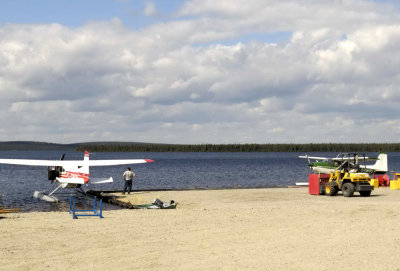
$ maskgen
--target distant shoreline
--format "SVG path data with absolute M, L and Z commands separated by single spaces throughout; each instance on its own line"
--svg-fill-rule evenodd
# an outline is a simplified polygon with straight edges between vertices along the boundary
M 400 143 L 309 143 L 299 144 L 295 143 L 281 144 L 188 144 L 167 144 L 153 143 L 131 142 L 92 142 L 63 144 L 29 141 L 6 141 L 0 143 L 0 151 L 38 151 L 49 150 L 72 151 L 82 151 L 87 150 L 93 152 L 400 152 Z

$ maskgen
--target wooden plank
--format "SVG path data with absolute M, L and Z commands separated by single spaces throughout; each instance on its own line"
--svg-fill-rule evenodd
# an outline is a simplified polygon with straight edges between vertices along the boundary
M 0 206 L 0 210 L 4 209 L 2 208 L 4 207 Z
M 19 212 L 20 210 L 17 208 L 13 208 L 15 209 L 4 209 L 0 210 L 0 214 L 9 213 Z

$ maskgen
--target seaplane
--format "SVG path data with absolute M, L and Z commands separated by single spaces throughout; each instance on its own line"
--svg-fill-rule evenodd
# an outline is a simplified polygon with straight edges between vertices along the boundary
M 376 157 L 368 157 L 361 153 L 341 153 L 334 157 L 323 157 L 309 156 L 307 155 L 303 156 L 299 156 L 299 158 L 303 158 L 308 160 L 308 165 L 313 172 L 323 174 L 329 174 L 336 171 L 341 169 L 346 166 L 351 168 L 355 172 L 373 173 L 382 174 L 388 172 L 388 168 L 387 153 L 381 153 Z M 365 164 L 372 161 L 376 162 L 372 165 Z
M 79 188 L 83 185 L 109 183 L 113 182 L 113 177 L 105 178 L 89 178 L 89 167 L 98 166 L 106 166 L 123 165 L 144 163 L 155 162 L 150 159 L 126 159 L 104 160 L 89 160 L 89 152 L 85 151 L 83 160 L 64 160 L 65 154 L 61 156 L 60 160 L 44 160 L 22 159 L 0 159 L 0 164 L 24 165 L 29 166 L 48 166 L 48 179 L 52 184 L 57 182 L 58 186 L 49 194 L 35 190 L 34 197 L 50 202 L 58 202 L 58 198 L 52 195 L 60 188 Z

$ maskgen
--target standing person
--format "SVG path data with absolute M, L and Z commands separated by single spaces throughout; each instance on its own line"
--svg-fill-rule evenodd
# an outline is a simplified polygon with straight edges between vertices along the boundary
M 133 172 L 132 172 L 130 167 L 129 166 L 125 172 L 124 172 L 122 177 L 125 182 L 124 187 L 124 189 L 122 194 L 125 194 L 126 190 L 128 190 L 128 194 L 130 194 L 132 187 L 132 182 L 133 178 L 137 175 Z

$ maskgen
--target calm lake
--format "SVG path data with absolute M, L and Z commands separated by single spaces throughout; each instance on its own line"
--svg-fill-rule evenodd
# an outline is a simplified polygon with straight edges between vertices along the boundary
M 305 153 L 158 153 L 123 153 L 92 153 L 89 159 L 126 159 L 139 158 L 154 159 L 154 163 L 132 165 L 137 176 L 134 181 L 134 188 L 139 190 L 148 189 L 203 189 L 236 188 L 279 187 L 293 184 L 299 181 L 307 181 L 310 171 L 307 165 L 307 160 L 298 158 L 299 155 L 305 155 Z M 47 180 L 47 168 L 11 165 L 0 165 L 0 205 L 10 208 L 19 208 L 23 211 L 50 211 L 65 210 L 68 206 L 68 199 L 73 189 L 60 189 L 57 195 L 63 202 L 55 204 L 40 201 L 32 197 L 35 190 L 49 192 L 56 187 Z M 99 185 L 90 185 L 88 189 L 99 190 L 117 190 L 123 187 L 121 176 L 127 166 L 90 167 L 90 177 L 114 177 L 114 183 Z M 59 151 L 0 151 L 0 158 L 41 159 L 59 159 L 63 153 Z M 400 153 L 388 153 L 389 170 L 400 170 Z M 83 160 L 83 153 L 70 151 L 66 153 L 65 160 Z M 338 153 L 307 153 L 311 155 L 333 157 Z M 377 152 L 369 155 L 377 156 Z

